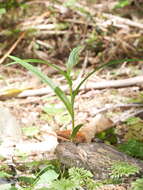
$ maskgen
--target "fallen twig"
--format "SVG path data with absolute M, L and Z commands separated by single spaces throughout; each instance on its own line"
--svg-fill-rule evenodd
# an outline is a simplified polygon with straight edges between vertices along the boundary
M 143 109 L 139 109 L 137 110 L 128 110 L 128 112 L 123 113 L 121 117 L 115 120 L 114 123 L 116 125 L 120 123 L 124 122 L 131 117 L 134 117 L 142 113 L 143 113 Z
M 83 89 L 86 90 L 94 89 L 98 90 L 108 88 L 121 88 L 133 86 L 137 86 L 142 84 L 143 82 L 143 76 L 137 76 L 139 77 L 135 77 L 126 79 L 119 80 L 115 80 L 100 82 L 87 82 L 86 87 L 84 86 L 81 87 L 82 91 Z M 52 93 L 52 90 L 48 87 L 39 89 L 31 90 L 26 90 L 19 94 L 17 97 L 23 97 L 32 96 L 43 95 L 47 94 Z M 67 91 L 68 87 L 69 86 L 66 85 L 62 86 L 62 88 L 64 91 Z
M 93 82 L 87 83 L 87 87 L 85 88 L 89 89 L 88 88 L 92 89 L 90 88 L 97 89 L 112 88 L 122 88 L 132 86 L 137 86 L 142 84 L 143 82 L 143 76 L 139 76 L 135 77 L 126 79 L 118 80 L 114 80 L 99 82 L 95 83 Z
M 122 108 L 120 107 L 124 108 L 135 107 L 143 107 L 143 104 L 139 103 L 132 103 L 128 104 L 120 104 L 114 105 L 110 104 L 109 106 L 109 104 L 105 106 L 105 107 L 100 109 L 95 112 L 93 116 L 98 114 L 102 112 L 104 112 L 118 108 Z
M 4 56 L 0 59 L 0 63 L 1 65 L 4 61 L 12 52 L 16 47 L 20 41 L 24 38 L 25 34 L 25 32 L 22 32 L 18 39 L 17 40 L 11 47 L 7 52 L 5 55 L 4 53 Z
M 81 90 L 85 90 L 85 91 L 93 89 L 98 90 L 104 89 L 107 88 L 121 88 L 133 86 L 137 86 L 142 85 L 143 81 L 143 76 L 137 76 L 139 77 L 135 77 L 126 79 L 118 80 L 114 80 L 99 82 L 87 82 L 87 84 L 86 85 L 81 87 Z M 48 94 L 54 95 L 52 94 L 54 94 L 50 88 L 51 87 L 45 87 L 47 88 L 34 89 L 28 90 L 24 90 L 18 94 L 15 94 L 15 97 L 20 97 L 18 98 L 33 96 L 42 96 Z M 64 92 L 65 90 L 65 93 L 68 89 L 68 87 L 69 86 L 65 85 L 61 87 Z M 3 92 L 1 92 L 0 97 L 0 99 L 4 99 L 3 97 Z M 11 98 L 6 96 L 5 100 L 6 99 L 9 98 Z M 12 97 L 14 97 L 13 95 Z
M 103 23 L 104 28 L 106 26 L 107 28 L 107 25 L 113 25 L 119 27 L 117 26 L 123 25 L 127 25 L 129 26 L 138 28 L 143 29 L 143 24 L 138 22 L 133 21 L 129 19 L 118 16 L 117 16 L 110 14 L 104 13 L 103 16 L 105 16 L 108 20 L 104 22 Z

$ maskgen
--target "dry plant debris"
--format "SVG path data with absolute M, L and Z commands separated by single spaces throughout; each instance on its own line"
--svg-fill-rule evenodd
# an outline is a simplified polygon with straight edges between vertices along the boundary
M 98 190 L 126 190 L 126 188 L 122 186 L 116 185 L 106 185 L 97 189 Z

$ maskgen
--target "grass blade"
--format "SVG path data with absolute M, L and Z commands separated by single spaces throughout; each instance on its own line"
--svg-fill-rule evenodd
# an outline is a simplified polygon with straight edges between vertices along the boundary
M 55 89 L 57 85 L 53 83 L 53 81 L 47 76 L 40 71 L 34 66 L 28 63 L 21 59 L 14 56 L 8 56 L 17 63 L 18 63 L 24 67 L 28 70 L 30 71 L 40 78 L 43 82 L 47 84 L 54 90 Z
M 42 63 L 46 64 L 51 67 L 58 71 L 60 74 L 64 76 L 67 81 L 70 87 L 71 85 L 72 87 L 72 80 L 70 76 L 58 66 L 54 64 L 48 63 L 47 61 L 36 59 L 23 59 L 21 60 L 27 63 Z M 18 63 L 16 62 L 12 62 L 8 64 L 5 66 L 9 66 Z M 8 57 L 10 57 L 11 59 L 11 56 Z M 14 57 L 13 55 L 12 58 L 13 56 Z
M 143 59 L 123 59 L 121 60 L 117 60 L 111 61 L 105 64 L 103 64 L 100 66 L 96 68 L 91 72 L 88 74 L 87 75 L 79 84 L 74 91 L 75 93 L 76 94 L 77 94 L 82 84 L 93 74 L 97 71 L 102 68 L 106 68 L 105 67 L 113 65 L 127 61 L 127 62 L 132 61 L 141 61 L 142 60 L 143 62 Z
M 82 48 L 82 46 L 77 46 L 79 47 L 74 48 L 71 52 L 69 56 L 68 61 L 66 65 L 67 67 L 67 72 L 69 76 L 72 69 L 78 62 L 79 58 L 79 54 Z
M 72 133 L 70 137 L 72 139 L 73 139 L 77 136 L 76 135 L 81 127 L 84 125 L 82 124 L 80 124 L 75 127 L 74 128 L 72 131 Z
M 58 85 L 54 83 L 50 78 L 40 71 L 34 66 L 33 66 L 30 64 L 26 62 L 25 61 L 13 56 L 8 56 L 17 63 L 18 63 L 24 67 L 28 70 L 30 71 L 40 78 L 41 80 L 42 81 L 50 86 L 50 87 L 61 100 L 64 104 L 71 116 L 72 114 L 72 112 L 71 107 L 72 107 L 70 102 L 66 96 L 64 92 L 64 91 L 57 86 Z
M 46 63 L 47 64 L 57 70 L 60 74 L 64 76 L 67 81 L 70 87 L 71 85 L 72 87 L 72 80 L 70 76 L 58 66 L 54 64 Z
M 71 116 L 73 115 L 72 108 L 72 106 L 70 102 L 63 91 L 58 87 L 56 87 L 54 91 L 58 97 L 59 97 L 66 107 Z

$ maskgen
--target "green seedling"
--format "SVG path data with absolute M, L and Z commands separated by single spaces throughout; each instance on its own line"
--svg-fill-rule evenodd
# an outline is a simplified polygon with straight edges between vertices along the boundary
M 139 173 L 139 167 L 138 167 L 135 165 L 130 164 L 126 162 L 123 162 L 119 161 L 121 162 L 116 162 L 112 165 L 111 170 L 112 171 L 110 176 L 111 176 L 112 179 L 121 179 L 125 177 L 129 177 L 130 175 L 134 175 L 138 173 Z
M 137 180 L 131 183 L 131 190 L 142 190 L 143 188 L 143 178 L 138 178 Z
M 15 62 L 13 62 L 7 65 L 17 64 L 17 63 L 24 67 L 31 72 L 41 79 L 42 82 L 46 83 L 50 87 L 63 103 L 65 106 L 71 118 L 72 128 L 72 132 L 71 137 L 72 141 L 75 137 L 77 133 L 82 126 L 82 124 L 75 125 L 75 112 L 74 108 L 75 98 L 78 94 L 80 88 L 85 81 L 98 70 L 100 69 L 114 64 L 121 63 L 125 61 L 139 61 L 139 59 L 126 59 L 114 61 L 107 63 L 95 68 L 94 70 L 86 75 L 85 78 L 80 81 L 78 85 L 74 88 L 73 84 L 73 80 L 72 75 L 73 67 L 77 65 L 78 64 L 79 56 L 80 53 L 83 49 L 84 48 L 80 46 L 73 49 L 70 54 L 68 60 L 66 64 L 66 69 L 65 71 L 58 66 L 54 64 L 52 64 L 46 61 L 35 59 L 21 59 L 17 57 L 13 56 L 8 56 Z M 66 94 L 61 88 L 46 75 L 42 72 L 36 67 L 30 64 L 31 63 L 43 63 L 48 65 L 58 71 L 65 79 L 69 88 L 68 97 Z
M 131 1 L 127 0 L 118 0 L 118 1 L 114 8 L 116 9 L 117 8 L 123 8 L 131 4 Z

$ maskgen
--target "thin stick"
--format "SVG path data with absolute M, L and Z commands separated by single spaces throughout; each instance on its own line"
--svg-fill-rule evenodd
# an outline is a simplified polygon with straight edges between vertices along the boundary
M 112 105 L 107 105 L 103 108 L 100 109 L 95 112 L 93 116 L 98 114 L 102 112 L 109 111 L 107 110 L 112 110 L 118 108 L 123 108 L 136 107 L 143 107 L 143 104 L 137 103 L 131 103 L 129 104 L 120 104 L 114 105 L 110 104 Z
M 85 86 L 81 86 L 80 90 L 83 90 L 85 92 L 92 89 L 97 90 L 115 88 L 122 88 L 134 86 L 142 86 L 143 82 L 143 76 L 136 76 L 138 77 L 134 77 L 126 79 L 118 80 L 114 80 L 99 82 L 87 82 L 86 84 L 86 88 Z M 37 96 L 42 96 L 48 94 L 54 94 L 50 88 L 51 87 L 45 87 L 47 88 L 34 89 L 30 90 L 26 90 L 18 94 L 17 97 L 22 98 L 22 97 Z M 68 87 L 67 85 L 63 85 L 62 88 L 65 92 L 67 91 Z M 0 97 L 1 99 L 1 95 Z
M 121 88 L 133 86 L 137 86 L 142 85 L 143 81 L 143 76 L 139 76 L 135 77 L 126 79 L 118 80 L 114 80 L 101 82 L 97 82 L 91 83 L 92 82 L 87 82 L 86 87 L 82 86 L 81 85 L 81 90 L 84 90 L 85 91 L 93 89 L 98 90 L 109 88 Z M 25 97 L 30 96 L 43 95 L 47 94 L 52 93 L 52 90 L 48 87 L 39 89 L 32 90 L 28 90 L 24 91 L 17 96 L 18 97 Z M 65 91 L 67 91 L 67 85 L 63 85 L 62 88 Z
M 20 41 L 24 38 L 25 34 L 25 32 L 22 32 L 18 39 L 17 40 L 6 53 L 0 60 L 0 64 L 2 64 L 5 60 L 12 52 L 16 47 Z
M 138 109 L 140 110 L 129 110 L 128 113 L 126 111 L 125 113 L 121 115 L 121 117 L 115 120 L 114 123 L 116 125 L 121 123 L 124 122 L 131 117 L 134 117 L 142 113 L 143 113 L 143 109 Z

